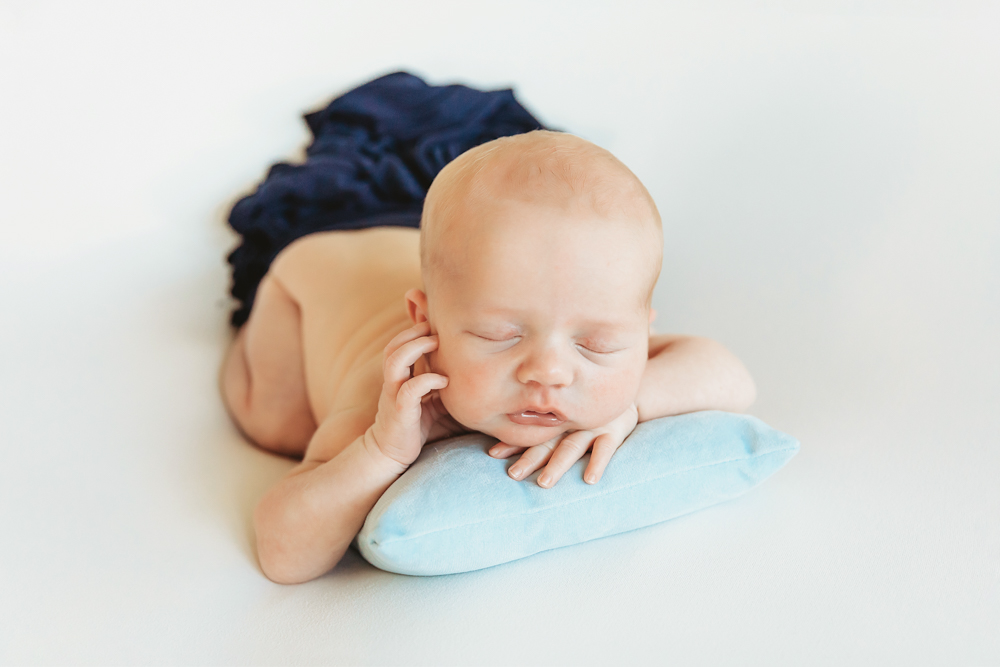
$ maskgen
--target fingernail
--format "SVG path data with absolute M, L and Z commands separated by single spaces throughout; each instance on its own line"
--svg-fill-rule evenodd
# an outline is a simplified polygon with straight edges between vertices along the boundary
M 591 484 L 595 483 L 596 479 L 596 475 L 595 474 L 591 474 L 587 476 L 585 480 L 586 482 Z
M 544 486 L 548 486 L 552 478 L 547 475 L 543 475 L 538 478 L 538 481 L 539 485 Z
M 510 473 L 512 477 L 517 478 L 521 475 L 523 469 L 516 467 L 513 468 L 511 468 Z

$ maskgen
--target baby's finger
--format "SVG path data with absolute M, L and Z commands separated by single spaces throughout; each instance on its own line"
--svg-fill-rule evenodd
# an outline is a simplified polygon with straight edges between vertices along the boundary
M 505 459 L 515 454 L 525 450 L 526 448 L 507 444 L 502 442 L 499 442 L 488 450 L 489 455 L 495 458 L 501 458 Z
M 430 324 L 426 320 L 415 324 L 396 335 L 386 346 L 384 350 L 384 358 L 389 356 L 404 344 L 410 341 L 429 334 L 430 330 Z
M 556 446 L 548 463 L 537 481 L 540 487 L 548 488 L 555 485 L 561 478 L 586 452 L 594 440 L 594 434 L 587 430 L 580 430 L 567 436 Z
M 591 484 L 596 484 L 601 478 L 606 467 L 614 454 L 621 445 L 622 441 L 610 434 L 603 434 L 596 439 L 593 444 L 593 449 L 590 461 L 584 474 L 584 482 Z
M 448 377 L 433 373 L 426 373 L 407 380 L 400 388 L 396 397 L 396 410 L 401 416 L 411 412 L 418 420 L 422 409 L 422 398 L 430 392 L 436 389 L 442 389 L 448 385 Z
M 546 463 L 555 444 L 555 440 L 551 440 L 544 443 L 528 448 L 524 453 L 508 470 L 508 474 L 514 479 L 519 480 L 531 474 Z
M 394 392 L 398 391 L 401 384 L 411 377 L 411 367 L 421 355 L 432 351 L 438 347 L 438 336 L 423 336 L 407 342 L 402 345 L 394 352 L 385 358 L 383 368 L 384 384 Z

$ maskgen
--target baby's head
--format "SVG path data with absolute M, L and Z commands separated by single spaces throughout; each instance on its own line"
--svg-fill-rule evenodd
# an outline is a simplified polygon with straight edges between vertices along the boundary
M 466 152 L 441 170 L 428 192 L 421 224 L 421 255 L 424 289 L 407 292 L 408 309 L 415 323 L 427 319 L 440 345 L 429 357 L 430 369 L 450 378 L 440 398 L 452 417 L 465 426 L 522 447 L 538 444 L 567 431 L 600 427 L 623 413 L 635 400 L 647 358 L 652 291 L 662 264 L 662 230 L 656 206 L 638 178 L 609 152 L 573 135 L 546 131 L 537 131 L 491 141 Z

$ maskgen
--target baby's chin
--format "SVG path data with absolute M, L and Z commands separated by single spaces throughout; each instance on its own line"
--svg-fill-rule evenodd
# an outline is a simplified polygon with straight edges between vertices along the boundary
M 550 427 L 521 425 L 511 422 L 506 414 L 493 414 L 485 413 L 471 414 L 463 409 L 466 405 L 452 403 L 450 392 L 442 390 L 439 395 L 445 408 L 453 419 L 467 429 L 480 432 L 495 438 L 504 443 L 520 447 L 531 447 L 545 442 L 569 430 L 574 430 L 580 427 L 574 426 L 569 422 Z
M 598 425 L 580 424 L 573 421 L 568 421 L 556 426 L 543 426 L 516 424 L 508 419 L 507 415 L 498 415 L 492 418 L 476 420 L 474 419 L 464 420 L 452 413 L 453 418 L 468 429 L 480 432 L 495 438 L 506 444 L 518 447 L 532 447 L 577 430 L 591 430 Z M 611 421 L 608 417 L 602 424 Z
M 504 443 L 518 447 L 532 447 L 573 431 L 594 429 L 611 421 L 618 414 L 606 414 L 608 409 L 601 410 L 599 405 L 590 411 L 590 420 L 586 423 L 570 420 L 554 426 L 527 425 L 514 423 L 506 414 L 470 414 L 463 411 L 463 405 L 453 405 L 443 390 L 440 395 L 445 408 L 453 419 L 469 430 L 480 432 L 495 438 Z
M 570 430 L 577 430 L 572 427 L 568 427 L 566 423 L 551 427 L 519 425 L 511 422 L 507 424 L 485 425 L 478 430 L 491 436 L 506 444 L 518 447 L 532 447 L 543 443 L 565 433 Z

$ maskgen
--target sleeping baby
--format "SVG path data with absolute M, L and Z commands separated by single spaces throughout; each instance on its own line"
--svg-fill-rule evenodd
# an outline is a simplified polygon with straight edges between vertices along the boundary
M 754 400 L 756 387 L 742 363 L 721 345 L 705 338 L 652 334 L 651 294 L 660 272 L 663 241 L 659 214 L 647 190 L 629 169 L 606 150 L 570 134 L 539 130 L 482 143 L 447 164 L 430 185 L 418 230 L 397 225 L 311 233 L 291 243 L 278 254 L 260 284 L 248 320 L 238 333 L 224 363 L 222 382 L 227 409 L 246 436 L 263 448 L 302 460 L 260 500 L 254 515 L 260 564 L 267 577 L 281 583 L 303 582 L 327 572 L 340 560 L 380 496 L 409 468 L 427 442 L 477 430 L 499 440 L 488 452 L 495 458 L 517 457 L 506 473 L 514 480 L 550 488 L 589 451 L 584 481 L 596 485 L 637 422 L 700 410 L 744 411 Z M 521 481 L 539 471 L 536 481 Z

